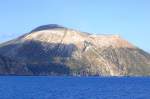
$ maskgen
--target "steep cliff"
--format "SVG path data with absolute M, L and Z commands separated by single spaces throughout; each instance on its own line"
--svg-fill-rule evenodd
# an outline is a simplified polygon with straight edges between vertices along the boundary
M 54 24 L 49 24 L 51 25 L 46 25 L 38 27 L 30 32 L 20 37 L 10 41 L 4 43 L 0 45 L 0 54 L 13 60 L 16 60 L 18 63 L 15 68 L 24 68 L 25 73 L 22 73 L 22 75 L 26 74 L 33 75 L 72 75 L 76 76 L 80 75 L 84 75 L 91 76 L 89 75 L 110 76 L 120 76 L 135 75 L 133 76 L 142 75 L 150 75 L 150 54 L 136 47 L 128 42 L 117 35 L 94 35 L 87 33 L 78 31 Z M 1 69 L 2 73 L 10 73 Z M 0 67 L 8 67 L 5 64 Z M 18 72 L 14 72 L 14 74 L 18 75 Z M 9 65 L 9 68 L 13 65 Z

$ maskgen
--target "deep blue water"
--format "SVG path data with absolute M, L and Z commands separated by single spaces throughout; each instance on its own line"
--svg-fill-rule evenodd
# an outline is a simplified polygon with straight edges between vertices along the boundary
M 42 76 L 38 77 L 36 76 L 32 77 L 22 76 L 0 76 L 0 99 L 150 99 L 150 78 L 146 77 L 105 77 L 56 77 L 50 77 Z

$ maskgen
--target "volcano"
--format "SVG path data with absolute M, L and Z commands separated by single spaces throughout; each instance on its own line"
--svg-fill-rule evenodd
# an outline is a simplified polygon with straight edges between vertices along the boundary
M 94 35 L 89 33 L 83 32 L 68 28 L 55 24 L 51 24 L 40 26 L 34 29 L 30 32 L 23 35 L 15 39 L 8 41 L 4 43 L 0 44 L 0 74 L 3 75 L 60 75 L 83 76 L 146 76 L 150 75 L 150 54 L 135 46 L 130 43 L 118 35 Z

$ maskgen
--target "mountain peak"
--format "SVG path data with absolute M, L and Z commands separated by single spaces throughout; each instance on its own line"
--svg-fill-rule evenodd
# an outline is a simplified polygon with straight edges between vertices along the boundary
M 43 25 L 36 28 L 31 31 L 31 32 L 35 32 L 45 30 L 55 29 L 60 28 L 66 28 L 62 26 L 57 24 L 46 24 L 48 25 Z
M 61 75 L 88 76 L 92 75 L 107 76 L 119 76 L 146 75 L 150 75 L 150 54 L 136 47 L 125 40 L 118 35 L 104 35 L 100 34 L 100 35 L 87 34 L 84 32 L 77 31 L 73 29 L 71 29 L 55 24 L 51 24 L 40 26 L 32 30 L 32 32 L 26 34 L 16 39 L 0 44 L 0 74 L 11 74 L 22 75 L 26 74 L 31 75 Z

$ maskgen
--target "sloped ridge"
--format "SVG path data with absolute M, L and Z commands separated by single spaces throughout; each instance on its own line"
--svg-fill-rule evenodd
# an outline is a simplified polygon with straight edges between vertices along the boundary
M 113 35 L 87 35 L 86 33 L 66 28 L 56 24 L 48 24 L 50 25 L 45 25 L 38 27 L 31 32 L 24 35 L 18 38 L 7 42 L 0 45 L 0 53 L 3 57 L 0 56 L 0 70 L 0 74 L 11 74 L 22 75 L 26 74 L 31 75 L 62 75 L 85 76 L 91 76 L 95 75 L 100 76 L 135 76 L 150 75 L 150 54 L 135 46 L 123 39 L 119 36 Z
M 46 24 L 48 25 L 43 25 L 36 28 L 31 31 L 31 32 L 35 32 L 45 30 L 55 29 L 62 28 L 66 28 L 62 26 L 57 24 Z

